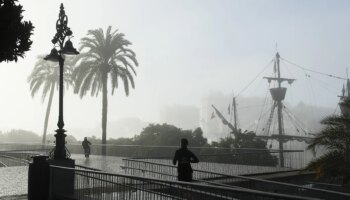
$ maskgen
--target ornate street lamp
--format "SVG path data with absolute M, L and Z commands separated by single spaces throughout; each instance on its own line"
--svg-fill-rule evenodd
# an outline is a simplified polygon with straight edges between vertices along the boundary
M 51 42 L 56 46 L 50 51 L 52 52 L 43 59 L 55 62 L 59 62 L 59 118 L 57 124 L 58 128 L 55 135 L 56 139 L 56 145 L 49 156 L 55 160 L 60 160 L 69 158 L 69 155 L 66 150 L 65 143 L 65 138 L 66 136 L 64 128 L 63 130 L 64 125 L 63 114 L 63 79 L 64 59 L 63 55 L 76 55 L 80 53 L 74 48 L 70 39 L 72 36 L 72 32 L 68 26 L 67 27 L 68 22 L 68 18 L 64 10 L 63 4 L 61 4 L 60 9 L 59 18 L 56 23 L 56 33 Z M 66 37 L 68 39 L 65 43 Z M 59 50 L 56 49 L 57 46 Z

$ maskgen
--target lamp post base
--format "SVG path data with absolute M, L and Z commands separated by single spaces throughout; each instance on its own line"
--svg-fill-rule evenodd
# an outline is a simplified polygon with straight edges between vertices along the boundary
M 62 128 L 60 128 L 56 130 L 56 134 L 55 135 L 56 139 L 56 143 L 54 152 L 53 159 L 57 160 L 61 160 L 69 158 L 69 156 L 67 154 L 65 144 L 65 139 L 66 135 L 65 132 L 67 131 Z

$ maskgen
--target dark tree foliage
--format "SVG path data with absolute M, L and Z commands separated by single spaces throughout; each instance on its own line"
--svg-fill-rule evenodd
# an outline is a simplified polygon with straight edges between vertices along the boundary
M 119 138 L 115 139 L 111 138 L 107 141 L 108 144 L 121 145 L 128 145 L 132 144 L 133 141 L 132 138 Z M 101 143 L 101 141 L 98 142 Z
M 192 132 L 191 130 L 183 130 L 175 126 L 163 123 L 165 124 L 151 124 L 145 128 L 144 128 L 142 132 L 134 138 L 134 144 L 142 145 L 146 145 L 169 146 L 180 146 L 180 142 L 181 138 L 185 138 L 189 141 L 189 145 L 199 147 L 203 146 L 208 145 L 207 139 L 203 137 L 203 132 L 199 127 Z
M 228 160 L 226 156 L 222 161 L 227 162 L 238 164 L 251 165 L 272 166 L 276 166 L 278 164 L 278 160 L 276 156 L 270 154 L 266 146 L 267 143 L 264 141 L 255 137 L 255 133 L 251 131 L 244 131 L 244 132 L 240 129 L 233 133 L 235 138 L 229 137 L 221 138 L 219 142 L 212 143 L 212 147 L 213 146 L 224 148 L 232 148 L 231 152 L 233 153 L 231 160 Z M 214 161 L 220 162 L 221 161 L 220 157 L 216 157 Z M 250 149 L 256 149 L 255 151 Z M 248 147 L 250 150 L 247 150 Z
M 350 182 L 350 118 L 344 116 L 332 115 L 323 119 L 320 123 L 324 125 L 324 128 L 312 138 L 311 142 L 308 146 L 308 149 L 316 153 L 316 150 L 323 149 L 327 151 L 324 154 L 316 158 L 309 162 L 305 170 L 310 170 L 315 171 L 317 179 L 321 179 L 321 181 L 331 182 L 342 182 L 343 185 L 349 186 Z
M 30 37 L 34 28 L 30 21 L 22 21 L 23 17 L 22 14 L 23 10 L 20 4 L 16 5 L 15 2 L 18 0 L 0 0 L 0 62 L 5 61 L 13 61 L 14 59 L 17 63 L 18 57 L 24 57 L 24 53 L 30 49 L 32 42 L 30 39 Z
M 165 124 L 151 124 L 145 128 L 143 130 L 139 135 L 135 136 L 133 144 L 139 145 L 158 146 L 164 146 L 164 148 L 157 148 L 145 147 L 142 153 L 146 156 L 152 156 L 156 157 L 163 156 L 172 156 L 177 148 L 180 146 L 180 140 L 185 137 L 189 142 L 189 147 L 199 147 L 208 146 L 207 139 L 203 137 L 203 132 L 199 127 L 193 131 L 189 130 L 183 130 L 175 126 L 163 123 Z M 174 148 L 170 148 L 166 146 L 175 146 Z
M 107 144 L 111 144 L 107 150 L 107 154 L 110 155 L 128 157 L 172 157 L 176 149 L 180 148 L 180 140 L 184 138 L 188 139 L 189 143 L 189 147 L 209 147 L 207 140 L 203 135 L 202 129 L 197 128 L 193 131 L 189 130 L 183 130 L 179 128 L 172 125 L 166 124 L 150 124 L 144 128 L 140 134 L 136 135 L 132 138 L 119 138 L 115 139 L 111 138 L 107 140 Z M 93 154 L 101 154 L 102 152 L 100 147 L 101 139 L 97 138 L 93 136 L 94 137 L 88 137 L 88 139 L 92 144 L 92 150 Z M 195 149 L 193 150 L 197 155 L 201 154 L 200 149 Z M 212 152 L 204 152 L 207 153 L 214 153 Z M 74 150 L 71 152 L 75 152 Z M 72 150 L 71 148 L 68 149 Z
M 232 144 L 234 148 L 251 148 L 262 149 L 266 149 L 266 145 L 267 145 L 266 141 L 264 141 L 258 138 L 256 138 L 256 134 L 254 132 L 250 131 L 246 131 L 242 132 L 240 128 L 235 134 L 234 132 L 235 138 Z
M 208 144 L 207 137 L 206 139 L 203 135 L 203 132 L 201 128 L 199 127 L 197 128 L 191 133 L 193 140 L 198 147 L 208 146 Z

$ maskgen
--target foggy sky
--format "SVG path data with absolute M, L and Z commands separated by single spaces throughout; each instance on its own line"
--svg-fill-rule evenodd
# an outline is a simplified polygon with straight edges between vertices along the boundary
M 34 66 L 37 55 L 49 53 L 52 47 L 51 40 L 55 33 L 55 24 L 58 17 L 60 3 L 63 2 L 69 19 L 68 25 L 74 33 L 73 44 L 78 47 L 80 38 L 84 37 L 89 29 L 106 28 L 110 25 L 124 33 L 127 39 L 134 43 L 131 47 L 135 52 L 140 65 L 137 69 L 136 89 L 131 91 L 129 97 L 125 97 L 124 91 L 120 87 L 114 96 L 109 96 L 108 119 L 114 121 L 126 118 L 137 118 L 146 122 L 160 122 L 160 109 L 174 104 L 200 106 L 201 100 L 214 91 L 219 91 L 226 94 L 239 93 L 273 57 L 277 49 L 284 58 L 311 69 L 339 76 L 346 77 L 346 69 L 349 65 L 350 45 L 350 1 L 325 1 L 321 0 L 299 1 L 290 0 L 286 1 L 271 0 L 267 1 L 203 0 L 130 0 L 126 1 L 112 0 L 60 0 L 19 0 L 25 10 L 25 20 L 31 20 L 35 27 L 31 51 L 16 63 L 0 63 L 0 89 L 2 97 L 0 101 L 0 130 L 19 128 L 34 131 L 41 135 L 47 102 L 42 103 L 40 91 L 34 99 L 30 94 L 27 78 Z M 286 100 L 292 104 L 302 101 L 307 104 L 335 108 L 338 100 L 343 81 L 311 73 L 308 79 L 303 71 L 290 65 L 281 68 L 286 77 L 299 79 L 289 89 Z M 87 96 L 81 99 L 71 91 L 66 91 L 64 106 L 65 129 L 80 140 L 85 134 L 101 136 L 101 96 L 95 97 Z M 260 76 L 241 96 L 264 96 L 269 85 Z M 58 110 L 58 91 L 55 92 L 48 130 L 51 134 L 57 128 Z M 118 133 L 110 133 L 107 137 L 129 137 Z M 272 71 L 271 67 L 262 75 L 271 75 Z

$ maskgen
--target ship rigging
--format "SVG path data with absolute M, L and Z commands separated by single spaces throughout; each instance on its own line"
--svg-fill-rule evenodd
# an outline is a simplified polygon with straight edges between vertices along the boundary
M 287 78 L 281 77 L 280 59 L 301 69 L 305 72 L 306 71 L 323 75 L 333 78 L 344 80 L 347 80 L 347 88 L 350 88 L 350 84 L 349 80 L 341 77 L 328 74 L 305 68 L 280 57 L 279 53 L 277 52 L 274 59 L 272 60 L 273 64 L 274 71 L 273 76 L 263 77 L 263 79 L 266 79 L 270 85 L 274 85 L 269 90 L 273 101 L 270 109 L 267 121 L 265 125 L 261 131 L 256 131 L 256 137 L 262 139 L 269 141 L 277 141 L 280 152 L 279 156 L 281 167 L 283 167 L 283 163 L 284 157 L 283 158 L 284 143 L 291 141 L 305 142 L 308 143 L 312 137 L 312 134 L 310 133 L 302 127 L 302 122 L 298 121 L 296 117 L 292 113 L 283 102 L 285 98 L 287 90 L 285 83 L 291 85 L 297 79 Z M 221 120 L 221 122 L 229 128 L 231 133 L 235 133 L 239 129 L 238 124 L 238 116 L 237 111 L 236 98 L 259 76 L 261 75 L 266 68 L 256 76 L 253 81 L 248 84 L 238 95 L 233 98 L 232 109 L 230 120 L 227 120 L 221 112 L 213 105 L 212 106 L 216 114 Z M 285 117 L 294 122 L 295 129 L 297 134 L 290 132 L 285 132 L 285 123 L 284 119 Z M 278 123 L 278 131 L 276 135 L 271 129 L 271 125 L 275 115 Z M 350 99 L 345 97 L 349 96 L 350 92 L 343 89 L 343 93 L 340 99 Z M 232 113 L 233 115 L 233 124 L 232 124 Z M 340 104 L 341 109 L 343 104 Z

